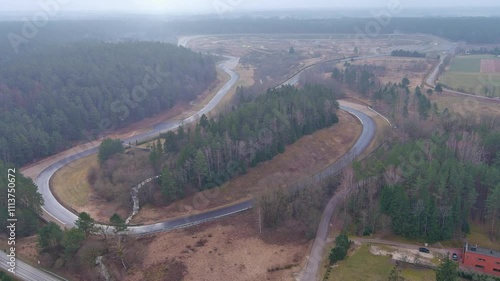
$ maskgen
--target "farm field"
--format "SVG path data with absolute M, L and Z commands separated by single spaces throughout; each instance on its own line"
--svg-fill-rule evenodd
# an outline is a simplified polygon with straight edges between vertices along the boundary
M 440 77 L 439 82 L 452 89 L 466 92 L 478 95 L 489 96 L 491 97 L 500 96 L 500 59 L 490 55 L 475 55 L 471 56 L 457 56 L 453 61 L 448 70 Z

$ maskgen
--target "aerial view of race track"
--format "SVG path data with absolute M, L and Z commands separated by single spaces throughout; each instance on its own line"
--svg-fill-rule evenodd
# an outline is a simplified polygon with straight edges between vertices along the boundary
M 433 16 L 427 6 L 403 12 L 425 14 L 384 19 L 376 8 L 370 17 L 361 11 L 341 10 L 351 16 L 310 16 L 303 10 L 233 13 L 233 4 L 214 3 L 218 15 L 170 15 L 166 21 L 150 10 L 127 16 L 68 10 L 56 2 L 42 7 L 51 25 L 40 25 L 40 17 L 24 23 L 15 17 L 30 12 L 19 6 L 12 13 L 0 14 L 0 31 L 8 35 L 0 43 L 0 101 L 0 162 L 3 230 L 0 235 L 2 250 L 0 280 L 433 280 L 496 280 L 498 273 L 495 263 L 500 257 L 500 202 L 500 100 L 497 96 L 498 40 L 492 28 L 498 17 Z M 489 15 L 490 10 L 477 8 L 455 13 Z M 382 7 L 385 13 L 395 13 L 394 7 Z M 159 8 L 161 3 L 142 5 Z

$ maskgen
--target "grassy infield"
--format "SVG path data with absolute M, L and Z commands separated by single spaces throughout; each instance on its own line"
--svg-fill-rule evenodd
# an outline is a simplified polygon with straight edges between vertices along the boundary
M 497 89 L 495 95 L 500 97 L 500 73 L 490 74 L 484 73 L 480 73 L 481 67 L 481 59 L 494 59 L 496 56 L 488 55 L 472 55 L 470 56 L 459 56 L 454 59 L 450 67 L 450 70 L 443 74 L 440 78 L 441 83 L 451 88 L 480 95 L 484 95 L 483 89 L 483 85 L 488 85 L 493 84 Z

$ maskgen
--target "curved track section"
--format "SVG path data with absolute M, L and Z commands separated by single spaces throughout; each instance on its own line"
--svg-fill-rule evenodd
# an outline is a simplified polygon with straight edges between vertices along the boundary
M 58 169 L 71 162 L 98 152 L 98 148 L 93 148 L 79 152 L 61 160 L 51 165 L 41 172 L 35 181 L 44 200 L 43 210 L 53 218 L 62 224 L 68 227 L 74 227 L 77 216 L 72 212 L 64 207 L 55 197 L 50 188 L 50 179 Z M 176 129 L 181 125 L 193 122 L 203 115 L 214 109 L 225 96 L 231 88 L 239 79 L 239 74 L 231 70 L 239 63 L 239 58 L 226 56 L 227 60 L 217 66 L 230 75 L 230 80 L 221 88 L 207 105 L 195 114 L 181 121 L 169 121 L 155 125 L 151 131 L 122 140 L 126 143 L 130 142 L 132 143 L 139 142 L 154 138 L 161 133 Z
M 71 162 L 92 154 L 96 153 L 99 148 L 92 148 L 72 155 L 53 164 L 40 173 L 35 181 L 44 199 L 45 204 L 43 210 L 56 220 L 67 227 L 74 227 L 77 215 L 64 207 L 55 197 L 50 189 L 50 179 L 58 169 Z M 158 232 L 187 227 L 230 215 L 250 209 L 253 205 L 253 199 L 236 204 L 190 216 L 174 219 L 154 224 L 144 225 L 130 226 L 128 230 L 130 234 L 141 235 Z M 164 132 L 175 129 L 182 124 L 190 123 L 198 119 L 202 114 L 206 114 L 215 108 L 216 105 L 221 101 L 231 88 L 239 79 L 239 74 L 231 70 L 239 63 L 239 58 L 227 56 L 224 56 L 228 59 L 217 66 L 231 76 L 230 80 L 223 86 L 209 103 L 202 109 L 192 116 L 181 121 L 169 121 L 156 125 L 151 131 L 129 138 L 123 140 L 124 143 L 139 141 L 139 142 L 153 138 Z M 375 122 L 367 115 L 357 110 L 342 105 L 340 109 L 346 111 L 358 118 L 363 126 L 363 130 L 361 135 L 355 144 L 347 154 L 332 166 L 314 176 L 313 180 L 320 180 L 337 173 L 368 147 L 375 133 L 376 127 Z M 296 77 L 301 74 L 299 72 Z

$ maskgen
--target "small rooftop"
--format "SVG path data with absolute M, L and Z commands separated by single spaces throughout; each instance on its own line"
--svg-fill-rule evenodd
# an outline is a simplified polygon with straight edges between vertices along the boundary
M 473 252 L 481 254 L 487 256 L 495 257 L 496 258 L 500 258 L 500 252 L 499 250 L 483 248 L 479 247 L 476 245 L 465 243 L 464 248 L 466 253 L 467 252 Z

